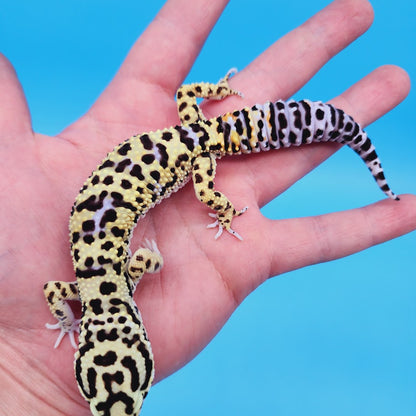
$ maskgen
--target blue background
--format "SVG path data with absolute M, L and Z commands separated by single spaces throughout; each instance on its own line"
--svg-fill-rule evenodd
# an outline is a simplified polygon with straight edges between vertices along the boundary
M 182 370 L 155 386 L 145 403 L 143 415 L 331 415 L 416 415 L 416 296 L 415 261 L 416 233 L 408 235 L 341 260 L 306 268 L 270 280 L 248 297 L 219 334 L 201 354 Z M 77 0 L 63 1 L 25 1 L 3 2 L 0 13 L 0 49 L 13 63 L 27 95 L 36 131 L 49 134 L 58 132 L 85 112 L 109 82 L 132 44 L 152 19 L 163 2 Z M 272 1 L 240 1 L 231 2 L 209 38 L 188 79 L 216 81 L 229 67 L 243 68 L 269 45 L 330 2 L 322 0 Z M 326 100 L 338 94 L 379 65 L 393 63 L 404 67 L 416 80 L 415 49 L 416 3 L 411 0 L 396 2 L 374 0 L 375 23 L 367 33 L 333 60 L 296 96 Z M 364 205 L 383 198 L 362 162 L 347 148 L 337 154 L 266 207 L 263 212 L 272 219 L 319 214 Z M 375 141 L 392 187 L 397 192 L 416 192 L 416 146 L 414 120 L 416 97 L 413 91 L 404 103 L 366 129 Z M 231 47 L 223 40 L 234 38 Z M 222 59 L 215 58 L 220 50 Z

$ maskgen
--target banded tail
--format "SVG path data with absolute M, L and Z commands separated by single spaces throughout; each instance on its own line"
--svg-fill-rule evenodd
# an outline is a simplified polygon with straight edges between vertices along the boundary
M 381 190 L 391 199 L 399 200 L 398 196 L 393 193 L 386 181 L 382 167 L 374 146 L 361 126 L 353 120 L 351 116 L 329 104 L 305 100 L 297 101 L 291 100 L 286 102 L 280 100 L 273 103 L 269 102 L 223 115 L 216 119 L 220 126 L 224 135 L 224 149 L 227 154 L 253 153 L 317 142 L 335 142 L 347 145 L 355 151 L 366 164 Z

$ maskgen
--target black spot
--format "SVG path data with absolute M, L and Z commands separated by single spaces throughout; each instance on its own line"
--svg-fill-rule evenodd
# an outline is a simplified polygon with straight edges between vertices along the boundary
M 92 269 L 80 270 L 78 267 L 76 270 L 76 276 L 82 278 L 91 278 L 97 276 L 104 276 L 106 273 L 105 269 L 102 268 L 98 269 Z
M 195 183 L 199 183 L 203 182 L 203 179 L 201 175 L 197 173 L 193 175 L 195 176 L 194 177 Z
M 286 117 L 284 113 L 279 113 L 278 116 L 279 129 L 283 129 L 287 128 L 288 125 Z
M 128 158 L 119 162 L 115 168 L 115 171 L 119 173 L 123 172 L 127 166 L 128 166 L 132 163 L 130 159 Z
M 99 183 L 99 179 L 98 175 L 96 175 L 91 179 L 91 183 L 94 185 L 98 184 Z
M 295 110 L 293 114 L 294 118 L 294 126 L 298 129 L 300 130 L 302 127 L 301 114 L 299 110 Z
M 131 150 L 131 146 L 128 142 L 124 144 L 118 149 L 117 153 L 123 156 L 127 155 L 127 153 Z
M 92 397 L 96 396 L 97 392 L 96 387 L 96 383 L 97 373 L 95 369 L 91 367 L 87 369 L 87 378 L 88 382 L 89 392 L 91 396 Z
M 104 184 L 107 185 L 111 185 L 114 181 L 113 177 L 109 175 L 110 176 L 106 176 L 103 181 Z
M 100 228 L 104 228 L 108 222 L 115 222 L 117 218 L 117 213 L 115 209 L 110 209 L 106 211 L 105 211 L 100 221 Z
M 98 315 L 103 313 L 104 311 L 102 307 L 102 303 L 100 299 L 93 299 L 91 300 L 90 300 L 89 304 L 91 307 L 94 314 Z
M 97 260 L 100 265 L 108 264 L 112 263 L 112 260 L 109 258 L 105 258 L 105 257 L 101 255 L 99 256 L 98 256 Z
M 115 226 L 111 228 L 111 230 L 112 234 L 116 237 L 119 237 L 124 238 L 125 232 L 125 230 L 118 228 L 120 227 Z
M 121 274 L 121 264 L 119 261 L 117 264 L 116 262 L 113 266 L 114 272 L 115 270 L 117 274 Z
M 113 167 L 115 163 L 114 162 L 110 160 L 107 160 L 97 169 L 101 170 L 105 168 L 112 167 Z
M 122 316 L 118 318 L 118 322 L 122 324 L 124 324 L 127 320 L 127 318 L 123 316 Z
M 89 268 L 94 264 L 94 259 L 91 257 L 87 257 L 84 263 L 85 266 Z
M 241 113 L 243 116 L 246 129 L 246 133 L 248 138 L 250 138 L 252 134 L 252 129 L 250 123 L 250 118 L 247 109 L 243 109 L 242 108 Z
M 309 129 L 305 128 L 302 132 L 302 143 L 306 143 L 308 138 L 311 136 L 311 131 Z
M 173 137 L 172 133 L 168 131 L 162 133 L 162 140 L 166 141 L 170 141 Z
M 159 162 L 162 168 L 167 168 L 168 164 L 169 157 L 168 153 L 166 149 L 166 146 L 160 143 L 159 143 L 155 146 L 158 148 L 159 154 L 160 155 Z
M 160 173 L 157 171 L 152 171 L 151 170 L 150 175 L 154 180 L 159 181 L 160 179 Z
M 108 194 L 108 192 L 107 191 L 103 191 L 98 197 L 98 199 L 96 195 L 92 195 L 89 197 L 84 201 L 79 203 L 76 207 L 77 212 L 79 212 L 85 209 L 94 212 L 102 208 L 103 204 L 103 201 Z
M 120 309 L 116 307 L 111 307 L 109 310 L 110 313 L 112 314 L 116 314 L 120 312 Z
M 324 111 L 321 109 L 319 107 L 316 111 L 316 116 L 317 120 L 323 120 L 325 115 Z
M 117 358 L 117 354 L 113 351 L 109 351 L 104 355 L 98 355 L 94 357 L 93 362 L 98 366 L 108 366 L 112 365 L 116 362 Z
M 146 154 L 144 155 L 143 155 L 141 159 L 144 163 L 149 165 L 152 164 L 155 159 L 155 156 L 152 154 Z
M 104 295 L 109 295 L 117 291 L 117 286 L 115 283 L 111 282 L 102 282 L 100 286 L 100 293 Z
M 104 340 L 114 341 L 118 339 L 119 337 L 117 333 L 117 328 L 112 328 L 108 334 L 104 329 L 98 331 L 97 334 L 97 340 L 101 342 L 106 341 Z
M 370 149 L 371 145 L 371 141 L 367 138 L 363 144 L 361 145 L 361 149 L 359 150 L 364 151 L 368 151 Z M 359 137 L 361 137 L 360 135 Z
M 112 391 L 112 381 L 116 382 L 117 384 L 121 384 L 124 380 L 124 375 L 120 371 L 113 374 L 105 373 L 102 375 L 105 385 L 105 387 L 109 394 L 105 401 L 97 403 L 96 408 L 98 412 L 104 416 L 110 416 L 111 409 L 115 403 L 120 402 L 124 403 L 125 407 L 122 412 L 127 415 L 132 415 L 134 402 L 132 398 L 124 392 L 120 391 L 116 393 Z
M 291 144 L 295 144 L 296 143 L 297 135 L 292 131 L 290 131 L 289 134 L 289 141 Z
M 105 243 L 101 245 L 101 249 L 108 251 L 115 246 L 114 245 L 114 244 L 110 241 L 109 241 L 105 242 Z
M 148 134 L 144 134 L 138 138 L 140 139 L 140 140 L 145 150 L 151 150 L 153 147 L 153 143 L 150 138 Z
M 235 125 L 236 131 L 240 136 L 242 135 L 244 131 L 242 121 L 239 119 L 238 118 L 235 122 Z
M 132 358 L 128 356 L 126 356 L 121 360 L 121 364 L 130 371 L 131 377 L 131 389 L 132 391 L 136 391 L 139 387 L 139 375 L 136 361 Z
M 77 243 L 80 237 L 80 233 L 78 232 L 74 232 L 72 235 L 72 242 L 73 244 Z
M 385 176 L 383 172 L 380 172 L 374 177 L 378 180 L 385 180 Z
M 183 102 L 179 105 L 178 110 L 179 112 L 183 111 L 187 106 L 187 103 L 185 102 Z
M 121 187 L 124 189 L 128 189 L 132 188 L 132 183 L 129 181 L 125 179 L 124 178 L 121 182 Z
M 50 292 L 47 298 L 48 302 L 51 304 L 55 294 L 55 292 L 51 291 L 53 292 Z M 45 284 L 44 288 L 45 288 L 47 284 Z
M 374 149 L 373 151 L 368 154 L 365 158 L 364 161 L 366 162 L 370 162 L 376 159 L 377 159 L 377 155 Z
M 85 235 L 83 238 L 83 240 L 86 244 L 91 245 L 95 240 L 95 238 L 91 235 Z
M 146 376 L 145 380 L 141 383 L 141 387 L 142 391 L 147 389 L 149 385 L 153 367 L 153 361 L 149 354 L 149 351 L 144 343 L 140 343 L 138 346 L 138 350 L 144 359 L 145 361 L 145 367 L 146 371 L 145 372 Z
M 180 136 L 180 142 L 184 144 L 185 144 L 189 151 L 193 151 L 195 146 L 194 147 L 194 143 L 193 139 L 188 136 L 188 134 L 187 130 L 180 126 L 176 126 L 175 128 L 178 132 Z
M 352 130 L 353 126 L 354 125 L 350 122 L 347 122 L 346 126 L 345 124 L 345 132 L 350 132 Z
M 142 175 L 142 170 L 140 165 L 135 164 L 132 168 L 130 172 L 131 176 L 138 178 L 140 180 L 144 180 L 145 178 L 143 174 Z
M 87 220 L 82 223 L 82 230 L 85 232 L 89 232 L 94 230 L 95 228 L 95 224 L 94 220 Z
M 130 348 L 132 348 L 133 345 L 139 341 L 140 343 L 140 338 L 138 334 L 132 334 L 134 335 L 130 338 L 124 337 L 126 338 L 122 338 L 122 342 L 128 346 Z
M 305 124 L 308 126 L 312 125 L 311 124 L 311 108 L 309 104 L 306 101 L 302 100 L 301 99 L 300 103 L 303 107 L 305 111 Z
M 340 136 L 340 132 L 337 130 L 332 130 L 334 131 L 330 132 L 329 137 L 330 140 L 335 140 Z

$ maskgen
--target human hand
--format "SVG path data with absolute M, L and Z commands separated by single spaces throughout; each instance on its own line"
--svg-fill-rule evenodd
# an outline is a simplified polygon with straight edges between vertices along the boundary
M 4 159 L 1 167 L 2 189 L 7 198 L 3 198 L 0 239 L 1 301 L 0 317 L 2 369 L 1 392 L 10 392 L 1 403 L 6 414 L 89 414 L 87 403 L 78 393 L 72 369 L 73 353 L 68 341 L 55 352 L 52 348 L 55 335 L 44 329 L 44 323 L 52 320 L 42 294 L 42 285 L 49 280 L 74 280 L 67 230 L 69 211 L 79 189 L 88 175 L 114 145 L 133 134 L 178 124 L 174 94 L 189 70 L 207 35 L 227 2 L 199 0 L 182 9 L 178 0 L 170 0 L 154 22 L 136 44 L 114 80 L 87 114 L 55 138 L 32 133 L 29 113 L 20 87 L 10 66 L 4 58 L 0 62 L 0 127 Z M 307 265 L 341 257 L 415 229 L 415 196 L 401 196 L 400 203 L 385 200 L 364 208 L 312 218 L 272 221 L 263 217 L 258 208 L 290 186 L 332 153 L 337 146 L 321 144 L 307 147 L 225 159 L 219 162 L 216 184 L 238 208 L 248 205 L 250 211 L 235 220 L 233 227 L 245 238 L 242 243 L 227 235 L 214 242 L 214 232 L 204 228 L 208 218 L 206 209 L 195 198 L 192 187 L 188 186 L 152 210 L 138 225 L 131 245 L 133 250 L 146 238 L 155 238 L 164 257 L 165 265 L 160 275 L 146 276 L 138 287 L 135 298 L 141 311 L 152 342 L 156 364 L 156 378 L 160 380 L 186 363 L 201 350 L 218 331 L 236 307 L 248 294 L 269 277 Z M 223 102 L 210 102 L 203 106 L 208 117 L 249 104 L 290 97 L 331 57 L 364 31 L 371 22 L 372 12 L 365 0 L 339 0 L 277 43 L 231 80 L 231 85 L 244 93 L 244 99 L 231 97 Z M 409 88 L 408 78 L 399 68 L 383 66 L 332 101 L 364 125 L 375 120 L 403 99 Z M 241 256 L 241 252 L 250 253 L 250 258 Z

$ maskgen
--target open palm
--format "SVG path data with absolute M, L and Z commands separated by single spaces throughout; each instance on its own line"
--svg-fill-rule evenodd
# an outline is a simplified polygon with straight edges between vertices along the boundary
M 0 133 L 3 156 L 0 168 L 0 188 L 2 192 L 0 223 L 0 378 L 1 404 L 4 415 L 47 414 L 89 415 L 88 405 L 78 393 L 73 372 L 73 350 L 67 339 L 56 352 L 52 348 L 56 334 L 44 329 L 44 323 L 52 320 L 42 293 L 43 284 L 49 280 L 75 280 L 69 253 L 68 219 L 71 206 L 86 177 L 115 145 L 133 134 L 178 124 L 174 94 L 188 72 L 206 37 L 226 4 L 225 0 L 187 2 L 170 0 L 135 45 L 113 81 L 86 115 L 56 137 L 49 137 L 33 132 L 25 99 L 12 67 L 4 57 L 0 57 Z M 182 366 L 200 351 L 219 330 L 243 298 L 269 277 L 307 265 L 344 256 L 413 230 L 416 226 L 416 197 L 403 195 L 399 203 L 386 200 L 364 208 L 317 217 L 277 221 L 268 220 L 261 215 L 259 208 L 294 183 L 335 151 L 338 147 L 331 144 L 225 159 L 219 163 L 216 184 L 238 208 L 248 205 L 249 211 L 234 221 L 233 226 L 245 239 L 241 243 L 226 232 L 218 241 L 214 240 L 215 231 L 204 229 L 208 222 L 207 209 L 196 200 L 192 186 L 188 186 L 152 210 L 139 224 L 131 245 L 134 251 L 144 238 L 155 239 L 166 263 L 160 274 L 145 276 L 138 287 L 135 299 L 142 313 L 154 350 L 158 381 Z M 203 108 L 208 117 L 249 104 L 288 97 L 298 90 L 327 60 L 367 29 L 372 19 L 372 10 L 366 0 L 337 0 L 303 25 L 277 42 L 230 81 L 232 87 L 243 92 L 245 98 L 231 97 L 221 102 L 206 103 Z M 404 98 L 409 88 L 408 78 L 400 68 L 381 67 L 332 101 L 365 126 L 392 108 Z

